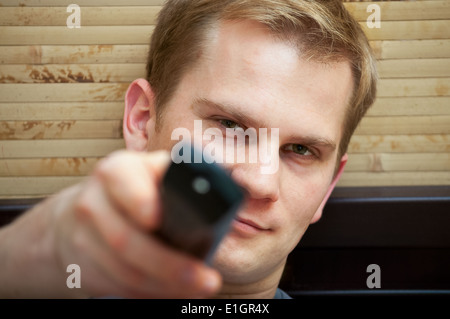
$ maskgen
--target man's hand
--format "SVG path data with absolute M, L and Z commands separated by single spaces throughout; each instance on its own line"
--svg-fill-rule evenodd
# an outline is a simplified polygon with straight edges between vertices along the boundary
M 8 227 L 8 236 L 21 236 L 21 234 L 37 232 L 29 227 L 42 227 L 41 232 L 45 232 L 42 242 L 47 260 L 42 256 L 36 260 L 48 263 L 49 270 L 35 276 L 28 275 L 29 285 L 41 285 L 46 297 L 65 293 L 58 283 L 52 295 L 52 284 L 56 285 L 56 278 L 65 279 L 60 285 L 65 285 L 66 267 L 70 264 L 79 264 L 81 271 L 81 289 L 67 289 L 67 296 L 101 297 L 108 296 L 135 298 L 184 298 L 207 297 L 217 292 L 220 287 L 220 276 L 217 271 L 207 267 L 204 263 L 169 247 L 151 234 L 160 226 L 161 214 L 159 186 L 163 176 L 170 163 L 170 156 L 167 152 L 141 153 L 122 151 L 112 154 L 99 162 L 92 175 L 83 183 L 67 189 L 36 206 L 29 215 L 22 218 L 43 218 L 48 221 L 44 227 L 36 225 L 32 222 L 22 222 Z M 20 254 L 27 254 L 25 244 L 21 239 L 22 244 L 16 247 L 12 246 L 14 254 L 21 260 Z M 41 268 L 29 264 L 29 272 Z M 15 287 L 10 283 L 7 287 L 18 289 L 23 286 Z M 35 286 L 30 291 L 40 291 Z M 44 276 L 54 276 L 45 280 Z M 23 295 L 27 296 L 27 291 L 22 291 Z

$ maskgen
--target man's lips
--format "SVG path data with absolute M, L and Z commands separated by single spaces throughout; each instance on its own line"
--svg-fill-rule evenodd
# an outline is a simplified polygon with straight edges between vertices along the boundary
M 240 217 L 236 217 L 234 223 L 234 229 L 238 230 L 245 233 L 255 233 L 263 231 L 267 231 L 270 230 L 269 228 L 261 225 L 249 219 L 244 218 Z
M 261 226 L 255 222 L 251 220 L 239 217 L 235 218 L 240 222 L 251 226 L 258 229 L 263 230 L 267 230 L 269 229 L 262 226 Z

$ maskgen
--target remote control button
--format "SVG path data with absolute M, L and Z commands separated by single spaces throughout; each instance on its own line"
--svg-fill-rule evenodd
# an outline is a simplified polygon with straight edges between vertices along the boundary
M 192 186 L 197 193 L 201 194 L 205 194 L 209 192 L 211 186 L 209 181 L 206 179 L 202 177 L 197 177 L 193 180 L 192 185 Z

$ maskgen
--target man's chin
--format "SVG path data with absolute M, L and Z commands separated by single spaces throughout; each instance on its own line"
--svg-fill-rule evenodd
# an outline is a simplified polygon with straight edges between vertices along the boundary
M 231 285 L 243 285 L 254 284 L 268 280 L 274 279 L 279 280 L 283 271 L 286 261 L 286 254 L 282 251 L 273 246 L 274 241 L 267 237 L 241 238 L 230 233 L 224 239 L 218 249 L 212 261 L 212 266 L 221 273 L 224 283 Z
M 244 243 L 241 242 L 232 236 L 227 236 L 220 245 L 213 259 L 212 266 L 220 272 L 225 282 L 232 283 L 250 283 L 259 279 L 260 275 L 258 274 L 261 270 L 257 268 L 263 266 L 260 261 L 256 259 L 257 255 L 254 248 L 246 247 Z

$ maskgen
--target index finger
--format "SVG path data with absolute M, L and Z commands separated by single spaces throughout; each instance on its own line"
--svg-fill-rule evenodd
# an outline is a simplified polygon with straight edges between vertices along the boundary
M 160 151 L 149 153 L 143 153 L 124 151 L 120 151 L 113 154 L 100 162 L 95 171 L 96 176 L 98 176 L 111 202 L 140 226 L 148 230 L 154 229 L 159 225 L 161 217 L 161 208 L 159 192 L 159 186 L 164 175 L 171 161 L 169 152 L 164 151 Z

